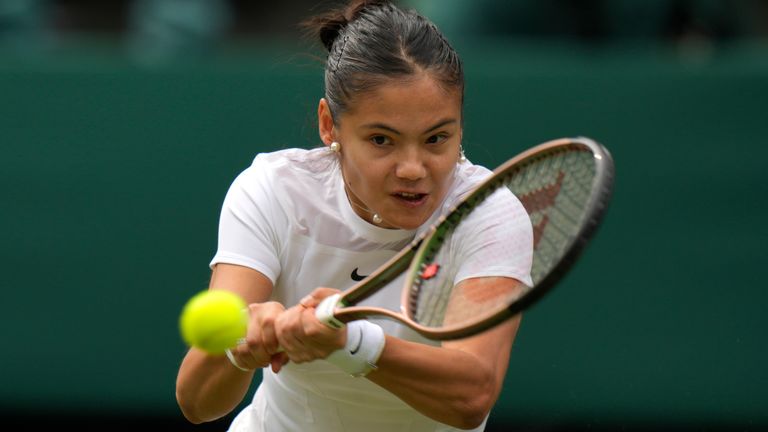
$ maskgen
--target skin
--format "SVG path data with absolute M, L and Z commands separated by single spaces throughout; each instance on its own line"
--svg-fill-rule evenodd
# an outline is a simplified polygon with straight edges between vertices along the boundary
M 459 93 L 447 91 L 427 74 L 421 73 L 408 80 L 394 81 L 350 101 L 351 108 L 334 121 L 326 101 L 321 99 L 318 108 L 320 138 L 327 145 L 335 141 L 341 143 L 340 160 L 348 195 L 357 214 L 371 223 L 374 211 L 383 217 L 383 227 L 413 229 L 424 223 L 437 208 L 447 192 L 458 159 L 461 136 L 461 102 Z M 511 347 L 521 319 L 517 316 L 475 337 L 443 343 L 437 348 L 388 336 L 376 370 L 365 377 L 392 393 L 426 416 L 458 428 L 473 428 L 482 423 L 499 396 L 507 368 Z M 287 361 L 301 363 L 323 358 L 346 344 L 346 329 L 334 330 L 316 320 L 314 309 L 322 298 L 339 291 L 328 288 L 318 288 L 290 309 L 269 300 L 273 287 L 269 279 L 254 269 L 219 263 L 213 270 L 210 286 L 236 292 L 248 302 L 251 315 L 246 343 L 233 350 L 237 363 L 248 369 L 271 367 L 276 373 Z M 180 366 L 176 388 L 177 401 L 185 417 L 193 423 L 211 421 L 226 415 L 238 405 L 247 392 L 254 373 L 238 370 L 223 356 L 213 357 L 192 347 Z M 471 290 L 473 285 L 497 285 L 501 291 L 518 289 L 519 281 L 507 278 L 479 278 L 462 281 L 462 288 Z M 415 193 L 414 199 L 404 199 L 402 193 Z
M 318 109 L 320 137 L 327 146 L 335 140 L 341 144 L 340 161 L 348 195 L 357 214 L 372 223 L 372 213 L 380 214 L 384 222 L 379 226 L 392 228 L 415 229 L 426 221 L 438 207 L 446 194 L 460 154 L 461 130 L 461 101 L 459 92 L 447 92 L 429 75 L 421 74 L 406 81 L 393 81 L 386 86 L 356 98 L 350 109 L 335 122 L 326 101 L 321 99 Z M 419 198 L 412 200 L 403 199 L 402 193 L 419 194 Z

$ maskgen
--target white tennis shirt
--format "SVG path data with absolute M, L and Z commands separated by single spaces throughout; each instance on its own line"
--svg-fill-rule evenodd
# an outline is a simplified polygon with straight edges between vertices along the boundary
M 258 155 L 250 166 L 235 179 L 226 196 L 220 218 L 218 249 L 210 264 L 225 263 L 241 265 L 260 271 L 274 283 L 272 299 L 290 307 L 318 286 L 345 289 L 353 285 L 359 277 L 368 275 L 409 243 L 416 235 L 425 230 L 456 201 L 490 173 L 488 169 L 467 162 L 457 165 L 453 183 L 442 205 L 429 221 L 414 231 L 384 229 L 366 222 L 354 212 L 346 196 L 337 155 L 323 147 L 314 150 L 292 149 Z M 436 422 L 417 412 L 392 394 L 363 378 L 353 378 L 323 360 L 299 365 L 290 362 L 277 375 L 265 367 L 262 381 L 251 404 L 235 418 L 230 431 L 366 431 L 453 431 L 457 429 Z M 533 237 L 530 220 L 521 203 L 508 193 L 503 204 L 509 207 L 507 222 L 520 226 L 515 235 L 505 239 L 491 237 L 493 221 L 484 221 L 478 211 L 478 220 L 463 224 L 455 237 L 458 247 L 466 250 L 457 269 L 456 282 L 469 277 L 486 276 L 508 276 L 531 285 L 530 272 Z M 402 282 L 401 277 L 366 300 L 366 304 L 399 311 Z M 394 321 L 372 319 L 390 335 L 431 345 L 438 345 Z M 490 262 L 486 252 L 482 262 L 472 261 L 472 251 L 494 247 L 504 245 Z

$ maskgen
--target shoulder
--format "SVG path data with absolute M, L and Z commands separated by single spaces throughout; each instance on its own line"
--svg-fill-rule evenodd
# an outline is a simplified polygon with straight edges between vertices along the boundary
M 290 149 L 258 154 L 251 165 L 238 176 L 233 185 L 237 197 L 252 202 L 256 205 L 269 205 L 277 209 L 291 221 L 297 224 L 316 219 L 312 216 L 331 213 L 335 215 L 340 174 L 338 159 L 335 154 L 323 148 L 309 149 Z
M 491 170 L 483 166 L 473 164 L 469 162 L 458 164 L 453 184 L 450 191 L 451 201 L 455 201 L 459 200 L 474 189 L 477 185 L 487 178 L 492 172 Z
M 268 153 L 260 153 L 254 159 L 249 169 L 267 170 L 267 172 L 279 174 L 299 174 L 310 175 L 328 172 L 337 163 L 337 159 L 330 152 L 323 148 L 308 149 L 292 148 Z
M 489 223 L 496 223 L 495 219 L 519 219 L 523 221 L 528 221 L 528 215 L 521 201 L 508 188 L 500 188 L 482 202 L 483 211 L 473 212 L 470 216 L 478 227 L 485 224 L 478 221 L 482 219 Z M 447 211 L 468 195 L 481 183 L 490 177 L 493 172 L 485 167 L 468 163 L 463 163 L 457 168 L 457 172 L 450 196 L 446 206 Z
M 235 182 L 247 187 L 261 185 L 282 190 L 305 187 L 309 184 L 324 181 L 334 172 L 338 161 L 330 152 L 323 148 L 307 149 L 292 148 L 268 153 L 259 153 L 253 160 L 250 166 L 240 173 Z

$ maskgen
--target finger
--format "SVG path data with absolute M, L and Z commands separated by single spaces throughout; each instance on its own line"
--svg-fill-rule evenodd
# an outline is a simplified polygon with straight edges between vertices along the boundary
M 249 345 L 253 348 L 260 346 L 270 355 L 275 353 L 278 349 L 279 342 L 278 342 L 275 331 L 275 324 L 276 320 L 285 310 L 281 304 L 274 302 L 270 302 L 259 305 L 252 305 L 251 310 L 252 321 L 249 330 L 253 329 L 254 333 L 253 339 L 249 338 Z
M 315 350 L 315 355 L 324 357 L 331 352 L 344 346 L 346 342 L 346 330 L 335 329 L 328 326 L 316 318 L 314 310 L 306 309 L 302 314 L 302 318 L 303 332 L 308 342 Z
M 274 373 L 278 373 L 282 368 L 285 365 L 290 361 L 287 355 L 281 352 L 272 356 L 271 361 L 270 359 L 271 368 Z
M 318 337 L 322 337 L 328 331 L 333 332 L 334 330 L 324 324 L 316 318 L 315 309 L 303 309 L 301 316 L 302 331 L 308 338 L 312 339 Z
M 285 327 L 284 339 L 287 347 L 285 351 L 291 362 L 298 363 L 309 362 L 321 357 L 322 351 L 318 350 L 317 344 L 320 343 L 320 346 L 327 346 L 327 342 L 313 340 L 305 331 L 306 328 L 311 328 L 312 324 L 304 323 L 308 320 L 315 321 L 317 326 L 323 326 L 314 316 L 314 309 L 308 309 L 298 306 L 291 310 L 287 316 L 290 316 L 290 326 Z
M 308 295 L 304 297 L 300 300 L 299 305 L 304 308 L 313 308 L 317 306 L 320 302 L 320 300 L 316 298 L 311 294 L 308 294 Z
M 291 360 L 295 360 L 292 355 L 303 347 L 303 325 L 301 322 L 301 315 L 300 311 L 305 310 L 303 307 L 297 306 L 286 311 L 277 318 L 275 325 L 276 336 L 280 346 L 291 358 Z
M 237 364 L 241 367 L 248 369 L 255 369 L 262 368 L 269 364 L 269 357 L 264 353 L 260 354 L 254 351 L 248 349 L 248 345 L 239 345 L 239 346 L 231 350 L 231 352 Z
M 271 355 L 276 353 L 278 351 L 279 345 L 276 328 L 276 319 L 274 320 L 269 320 L 263 324 L 261 328 L 260 335 L 260 342 L 265 352 Z
M 260 326 L 257 325 L 253 326 L 249 326 L 247 337 L 239 341 L 238 345 L 231 351 L 240 364 L 249 368 L 258 368 L 265 367 L 269 362 L 270 355 L 266 350 L 262 341 L 262 334 Z
M 340 290 L 333 288 L 322 287 L 318 287 L 312 291 L 309 295 L 305 296 L 300 303 L 301 304 L 309 308 L 315 307 L 325 298 L 330 296 L 341 292 Z

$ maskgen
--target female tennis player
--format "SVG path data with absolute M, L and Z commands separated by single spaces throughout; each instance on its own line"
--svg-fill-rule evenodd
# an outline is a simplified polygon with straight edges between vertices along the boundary
M 263 378 L 251 403 L 233 419 L 230 431 L 419 431 L 482 430 L 500 393 L 520 318 L 512 319 L 474 337 L 440 343 L 426 339 L 393 321 L 359 320 L 334 330 L 316 319 L 314 309 L 322 298 L 352 285 L 382 265 L 491 172 L 466 160 L 462 148 L 464 75 L 460 58 L 433 24 L 415 12 L 402 10 L 387 1 L 357 1 L 309 20 L 328 52 L 325 70 L 325 93 L 317 105 L 319 136 L 324 145 L 312 150 L 292 149 L 257 155 L 251 166 L 235 179 L 222 205 L 218 249 L 212 261 L 211 289 L 233 290 L 249 302 L 250 318 L 247 338 L 225 356 L 212 356 L 192 347 L 178 372 L 176 395 L 183 414 L 193 423 L 212 421 L 230 413 L 244 399 L 257 368 L 263 368 Z M 530 218 L 514 196 L 504 222 L 517 226 L 511 234 L 498 235 L 493 226 L 501 222 L 478 216 L 452 249 L 454 282 L 466 286 L 496 284 L 502 290 L 529 284 L 533 238 Z M 401 278 L 370 297 L 369 304 L 399 310 Z

